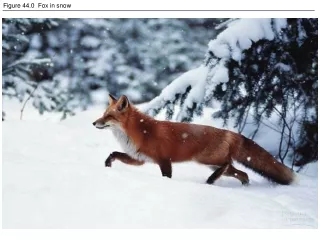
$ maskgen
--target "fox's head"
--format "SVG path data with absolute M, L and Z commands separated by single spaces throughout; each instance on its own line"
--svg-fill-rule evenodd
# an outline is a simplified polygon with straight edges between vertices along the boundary
M 123 95 L 117 100 L 115 97 L 109 94 L 109 105 L 101 118 L 99 118 L 95 121 L 93 123 L 94 126 L 99 129 L 104 129 L 108 127 L 119 126 L 121 126 L 121 124 L 126 122 L 131 106 L 127 97 Z

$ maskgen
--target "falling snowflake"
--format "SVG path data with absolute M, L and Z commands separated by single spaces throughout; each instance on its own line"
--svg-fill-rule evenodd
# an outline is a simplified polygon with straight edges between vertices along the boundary
M 188 135 L 187 133 L 183 133 L 182 136 L 183 139 L 185 139 L 189 136 Z

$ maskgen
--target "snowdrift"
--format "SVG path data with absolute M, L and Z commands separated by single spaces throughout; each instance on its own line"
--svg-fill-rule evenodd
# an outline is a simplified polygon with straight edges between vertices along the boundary
M 140 167 L 127 166 L 119 162 L 115 162 L 112 168 L 104 168 L 104 161 L 110 152 L 121 149 L 109 130 L 96 130 L 91 123 L 102 113 L 103 108 L 97 108 L 81 113 L 61 123 L 55 115 L 38 116 L 30 107 L 25 110 L 23 121 L 18 120 L 20 106 L 6 101 L 7 119 L 2 123 L 3 131 L 3 201 L 2 210 L 3 228 L 317 228 L 317 177 L 298 174 L 298 182 L 290 186 L 276 186 L 247 169 L 252 184 L 245 188 L 235 179 L 223 177 L 214 185 L 206 185 L 205 181 L 211 173 L 210 168 L 192 163 L 173 165 L 173 179 L 162 178 L 157 165 L 147 164 Z M 205 111 L 205 116 L 195 122 L 212 125 L 219 127 L 220 123 L 211 119 L 211 112 Z

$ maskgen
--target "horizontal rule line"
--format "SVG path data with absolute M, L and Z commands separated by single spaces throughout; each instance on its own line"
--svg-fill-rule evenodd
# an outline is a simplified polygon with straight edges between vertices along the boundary
M 261 9 L 253 10 L 202 10 L 204 9 L 196 10 L 101 10 L 97 9 L 89 10 L 82 10 L 62 9 L 47 9 L 42 10 L 28 9 L 16 9 L 8 10 L 10 9 L 5 9 L 1 11 L 88 11 L 88 12 L 92 11 L 119 12 L 160 12 L 195 12 L 199 11 L 204 12 L 223 12 L 227 11 L 238 12 L 313 12 L 316 10 L 284 10 L 286 9 L 280 10 L 259 10 Z

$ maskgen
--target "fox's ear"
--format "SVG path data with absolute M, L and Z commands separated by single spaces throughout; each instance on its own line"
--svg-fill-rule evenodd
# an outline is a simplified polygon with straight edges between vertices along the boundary
M 110 94 L 109 95 L 109 103 L 110 105 L 117 102 L 117 99 L 113 96 Z
M 119 111 L 123 111 L 129 107 L 129 102 L 128 98 L 124 95 L 122 95 L 118 101 L 118 109 Z

